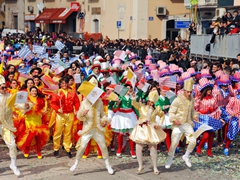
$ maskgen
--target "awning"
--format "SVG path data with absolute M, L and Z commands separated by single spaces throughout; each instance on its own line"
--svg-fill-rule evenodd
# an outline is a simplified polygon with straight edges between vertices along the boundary
M 38 23 L 45 23 L 49 24 L 50 22 L 50 18 L 58 12 L 60 8 L 47 8 L 45 9 L 44 9 L 42 13 L 38 16 L 35 18 L 35 22 Z
M 50 23 L 59 23 L 64 24 L 66 23 L 66 19 L 73 13 L 71 12 L 75 12 L 70 8 L 59 8 L 59 11 L 53 15 L 50 19 Z

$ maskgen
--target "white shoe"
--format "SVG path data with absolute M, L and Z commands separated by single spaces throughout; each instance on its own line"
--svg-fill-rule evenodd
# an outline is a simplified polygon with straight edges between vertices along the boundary
M 165 166 L 166 169 L 169 169 L 171 167 L 173 159 L 174 158 L 170 156 L 166 165 Z
M 182 156 L 182 158 L 185 162 L 186 164 L 189 168 L 192 167 L 191 163 L 188 157 Z
M 71 172 L 74 172 L 76 170 L 77 166 L 75 163 L 70 169 Z
M 109 174 L 112 175 L 114 174 L 114 171 L 110 165 L 106 166 L 107 169 Z
M 21 174 L 17 167 L 13 165 L 8 166 L 11 168 L 9 169 L 13 169 L 12 170 L 16 176 L 19 176 Z

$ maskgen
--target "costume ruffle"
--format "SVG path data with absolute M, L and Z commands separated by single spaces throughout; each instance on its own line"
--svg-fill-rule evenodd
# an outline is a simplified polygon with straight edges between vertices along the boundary
M 226 110 L 226 108 L 224 107 L 222 107 L 220 108 L 222 112 L 220 118 L 222 119 L 227 123 L 230 121 L 231 117 Z
M 199 122 L 201 123 L 196 123 L 194 120 L 194 131 L 196 131 L 202 124 L 206 124 L 212 127 L 214 129 L 210 131 L 215 131 L 221 129 L 223 126 L 220 120 L 218 120 L 208 115 L 204 115 L 202 114 L 200 115 L 199 116 Z
M 137 117 L 135 113 L 133 111 L 129 113 L 125 113 L 121 112 L 117 111 L 112 119 L 111 123 L 112 131 L 118 133 L 123 133 L 123 134 L 127 133 L 131 133 L 131 132 L 135 126 L 137 121 Z
M 239 118 L 237 117 L 232 117 L 230 121 L 229 120 L 229 125 L 228 129 L 227 136 L 230 140 L 235 140 L 237 136 L 240 131 L 239 124 Z
M 161 128 L 157 130 L 154 127 L 155 123 L 148 122 L 145 122 L 141 123 L 137 123 L 137 124 L 134 128 L 129 138 L 133 141 L 140 144 L 152 144 L 156 145 L 164 141 L 166 137 L 166 135 L 164 131 Z
M 24 151 L 28 146 L 30 143 L 29 149 L 31 151 L 37 151 L 37 145 L 35 137 L 31 142 L 28 141 L 28 138 L 30 134 L 34 136 L 34 137 L 38 136 L 40 141 L 39 143 L 38 141 L 38 148 L 41 149 L 42 149 L 43 146 L 45 146 L 49 139 L 50 132 L 49 131 L 47 126 L 43 125 L 41 126 L 37 126 L 25 129 L 25 131 L 22 131 L 18 136 L 17 145 L 20 150 Z

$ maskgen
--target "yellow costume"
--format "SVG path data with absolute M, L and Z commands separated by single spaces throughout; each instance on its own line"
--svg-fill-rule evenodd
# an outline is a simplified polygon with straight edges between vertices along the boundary
M 2 89 L 0 90 L 2 91 L 0 94 L 0 134 L 2 137 L 2 138 L 9 149 L 9 155 L 11 159 L 11 162 L 10 167 L 13 171 L 15 175 L 19 176 L 20 175 L 20 171 L 17 169 L 16 164 L 17 151 L 16 146 L 14 132 L 16 132 L 16 128 L 14 126 L 12 118 L 12 107 L 8 107 L 8 103 L 7 103 L 11 96 Z M 4 77 L 0 75 L 0 86 L 2 87 L 6 87 L 5 80 L 5 78 Z
M 159 130 L 154 129 L 154 126 L 159 125 L 159 126 L 163 123 L 164 119 L 165 118 L 164 113 L 158 105 L 155 110 L 154 108 L 147 106 L 149 105 L 144 105 L 133 100 L 132 105 L 139 111 L 140 117 L 129 138 L 133 140 L 134 142 L 142 144 L 158 144 L 163 141 L 166 137 L 166 136 L 165 132 L 161 129 L 157 129 Z M 161 117 L 160 122 L 156 123 L 156 116 L 157 116 Z
M 23 108 L 23 104 L 17 104 L 16 107 L 23 110 L 25 115 L 24 117 L 25 123 L 25 130 L 21 132 L 19 132 L 18 142 L 17 143 L 20 150 L 24 151 L 24 156 L 28 158 L 29 151 L 32 150 L 37 151 L 38 157 L 38 158 L 42 158 L 41 154 L 41 150 L 44 145 L 48 142 L 49 136 L 49 132 L 47 124 L 44 119 L 42 115 L 46 113 L 47 107 L 47 102 L 44 98 L 36 97 L 29 95 L 28 100 L 29 107 L 27 110 L 24 105 L 24 107 Z

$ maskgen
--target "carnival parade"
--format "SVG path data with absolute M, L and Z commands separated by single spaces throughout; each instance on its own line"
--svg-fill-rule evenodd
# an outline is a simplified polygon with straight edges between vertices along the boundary
M 156 60 L 150 55 L 146 55 L 145 60 L 139 60 L 138 56 L 128 49 L 115 51 L 113 59 L 107 54 L 103 57 L 97 54 L 93 55 L 83 52 L 78 56 L 73 57 L 72 55 L 62 51 L 65 46 L 59 38 L 54 44 L 59 48 L 56 54 L 50 55 L 43 46 L 34 44 L 30 41 L 17 50 L 9 44 L 5 45 L 1 57 L 1 77 L 0 81 L 1 105 L 1 132 L 2 138 L 9 149 L 9 155 L 11 159 L 10 167 L 16 176 L 22 174 L 17 166 L 17 154 L 21 154 L 26 160 L 31 155 L 39 159 L 44 158 L 41 153 L 47 143 L 52 139 L 52 156 L 59 157 L 59 150 L 64 149 L 66 157 L 75 159 L 69 171 L 76 171 L 81 158 L 87 158 L 92 153 L 97 153 L 97 157 L 104 160 L 106 168 L 109 174 L 115 174 L 109 159 L 109 151 L 114 152 L 117 157 L 121 158 L 124 150 L 129 149 L 129 156 L 138 161 L 138 167 L 135 172 L 140 175 L 144 169 L 143 156 L 143 148 L 147 145 L 149 149 L 153 167 L 153 174 L 159 175 L 157 160 L 159 151 L 162 145 L 166 146 L 168 154 L 168 160 L 165 165 L 165 169 L 170 169 L 173 163 L 174 154 L 178 152 L 182 142 L 186 142 L 186 149 L 182 159 L 188 168 L 194 166 L 191 162 L 190 154 L 200 157 L 205 155 L 209 158 L 214 158 L 213 148 L 215 140 L 223 144 L 222 152 L 226 157 L 231 155 L 231 145 L 236 139 L 239 133 L 240 101 L 240 73 L 238 69 L 233 69 L 230 74 L 225 71 L 217 64 L 212 64 L 216 69 L 203 68 L 199 71 L 193 66 L 184 69 L 172 61 Z M 166 56 L 169 51 L 169 41 L 165 41 L 163 45 L 163 50 Z M 76 157 L 72 157 L 73 148 L 77 152 Z M 206 148 L 206 154 L 202 153 L 202 148 Z
M 109 1 L 70 2 L 63 0 L 58 2 L 42 0 L 44 2 L 24 1 L 9 2 L 4 0 L 1 4 L 0 25 L 0 179 L 32 179 L 36 180 L 89 179 L 99 179 L 112 180 L 119 179 L 134 180 L 153 179 L 180 180 L 185 179 L 240 180 L 240 58 L 240 16 L 237 8 L 239 3 L 221 0 L 217 1 L 186 0 L 180 3 L 173 0 L 161 2 L 135 1 L 113 3 Z M 15 10 L 26 8 L 19 13 Z M 117 26 L 113 30 L 112 23 Z

